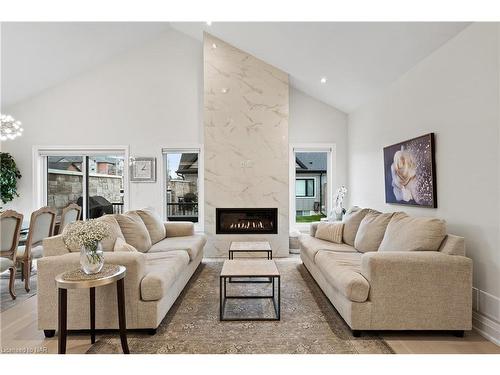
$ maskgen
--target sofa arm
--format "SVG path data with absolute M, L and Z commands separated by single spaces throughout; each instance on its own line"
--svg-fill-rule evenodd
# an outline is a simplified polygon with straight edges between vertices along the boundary
M 472 312 L 472 260 L 466 257 L 449 255 L 434 251 L 414 251 L 410 252 L 372 252 L 362 255 L 361 273 L 368 281 L 370 285 L 369 300 L 373 305 L 372 316 L 376 316 L 380 320 L 384 319 L 401 320 L 408 326 L 408 320 L 418 322 L 426 319 L 429 323 L 429 329 L 433 329 L 433 323 L 437 327 L 443 327 L 447 324 L 451 327 L 462 327 L 453 329 L 470 329 Z
M 57 235 L 43 239 L 42 243 L 43 247 L 43 256 L 45 257 L 62 255 L 67 254 L 70 252 L 64 243 L 62 235 Z
M 80 253 L 68 253 L 64 255 L 43 257 L 37 260 L 38 289 L 37 293 L 38 305 L 38 329 L 55 329 L 57 325 L 57 291 L 54 278 L 59 274 L 80 267 Z M 105 264 L 114 264 L 126 266 L 125 289 L 125 298 L 127 305 L 127 323 L 133 324 L 137 318 L 138 311 L 137 303 L 140 299 L 140 283 L 145 274 L 145 268 L 146 258 L 144 254 L 136 252 L 104 252 Z M 71 290 L 70 295 L 71 302 L 68 306 L 68 329 L 87 329 L 88 321 L 85 316 L 88 312 L 88 290 Z M 96 306 L 104 306 L 97 311 L 97 322 L 105 322 L 112 318 L 109 328 L 115 325 L 116 308 L 109 304 L 110 298 L 113 302 L 114 285 L 98 288 L 96 295 Z
M 189 236 L 194 235 L 195 231 L 194 230 L 194 223 L 190 222 L 187 222 L 179 221 L 177 222 L 166 222 L 164 223 L 166 231 L 166 237 L 174 237 Z

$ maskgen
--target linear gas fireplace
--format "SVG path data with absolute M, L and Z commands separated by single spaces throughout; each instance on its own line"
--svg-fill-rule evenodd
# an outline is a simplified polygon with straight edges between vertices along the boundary
M 216 208 L 216 234 L 277 234 L 277 217 L 278 219 L 277 208 Z

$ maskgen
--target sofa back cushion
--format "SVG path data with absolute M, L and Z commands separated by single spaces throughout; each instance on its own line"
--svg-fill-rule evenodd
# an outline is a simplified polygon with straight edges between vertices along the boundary
M 344 225 L 343 232 L 343 242 L 349 245 L 354 246 L 355 237 L 359 226 L 362 220 L 365 216 L 370 210 L 365 208 L 366 209 L 362 209 L 358 207 L 349 210 L 345 215 L 343 221 Z
M 377 213 L 373 211 L 369 211 L 362 220 L 357 231 L 354 243 L 355 249 L 362 253 L 373 251 L 377 251 L 381 243 L 388 225 L 394 213 Z
M 435 251 L 439 250 L 441 244 L 446 236 L 446 224 L 444 220 L 433 218 L 412 217 L 400 212 L 394 214 L 387 227 L 382 243 L 380 244 L 379 251 Z
M 148 210 L 142 209 L 144 210 L 136 210 L 137 214 L 139 215 L 146 226 L 151 239 L 152 245 L 164 239 L 166 235 L 166 231 L 165 226 L 161 218 L 154 211 Z
M 152 245 L 150 236 L 146 226 L 137 212 L 131 211 L 124 214 L 115 215 L 116 220 L 119 224 L 124 237 L 127 243 L 131 245 L 139 251 L 142 252 L 146 252 L 150 249 Z
M 315 233 L 316 238 L 324 240 L 335 243 L 342 243 L 342 236 L 344 224 L 340 222 L 320 222 L 317 226 Z

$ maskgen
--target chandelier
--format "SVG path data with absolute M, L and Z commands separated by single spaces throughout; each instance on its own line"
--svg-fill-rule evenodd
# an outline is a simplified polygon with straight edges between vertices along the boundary
M 14 119 L 12 116 L 8 115 L 0 114 L 0 140 L 3 141 L 9 139 L 11 140 L 17 137 L 22 135 L 24 129 L 21 126 L 21 122 Z

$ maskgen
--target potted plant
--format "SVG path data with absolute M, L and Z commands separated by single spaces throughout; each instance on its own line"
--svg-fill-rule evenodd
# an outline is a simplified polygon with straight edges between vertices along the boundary
M 67 247 L 80 248 L 80 259 L 81 269 L 87 274 L 94 274 L 100 272 L 104 264 L 104 259 L 101 241 L 109 236 L 110 232 L 110 229 L 108 224 L 102 221 L 92 219 L 87 221 L 78 221 L 68 225 L 65 229 L 63 235 L 63 239 Z
M 346 211 L 344 207 L 343 206 L 343 202 L 345 197 L 347 193 L 347 188 L 343 185 L 337 189 L 335 194 L 334 197 L 334 206 L 333 211 L 330 216 L 335 220 L 342 220 L 342 218 Z
M 17 180 L 22 177 L 20 172 L 11 154 L 3 152 L 0 152 L 0 198 L 3 204 L 7 203 L 13 200 L 14 198 L 20 196 L 17 192 Z

